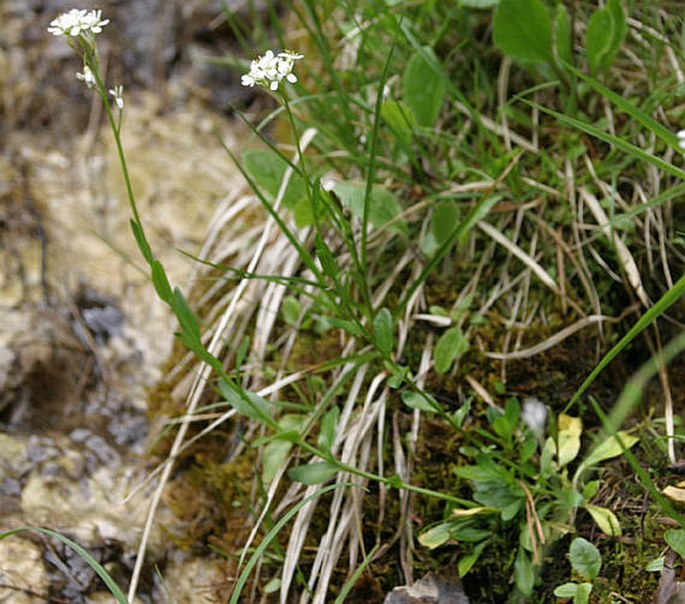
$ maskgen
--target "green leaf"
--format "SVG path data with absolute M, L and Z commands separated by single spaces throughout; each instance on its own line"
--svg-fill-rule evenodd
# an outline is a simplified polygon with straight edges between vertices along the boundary
M 287 457 L 293 445 L 292 443 L 282 440 L 273 440 L 262 447 L 262 480 L 265 486 L 270 485 Z
M 588 24 L 586 36 L 586 51 L 591 71 L 594 73 L 606 68 L 606 59 L 610 54 L 612 47 L 612 41 L 615 34 L 614 21 L 611 13 L 607 8 L 598 10 L 593 13 Z
M 647 563 L 645 567 L 645 571 L 650 572 L 656 572 L 660 573 L 663 571 L 665 564 L 665 556 L 661 556 Z
M 373 187 L 369 201 L 370 205 L 368 215 L 370 223 L 378 229 L 400 215 L 401 207 L 395 195 L 383 187 Z M 364 206 L 366 195 L 366 184 L 347 182 L 337 182 L 334 186 L 333 190 L 344 207 L 348 208 L 352 215 L 362 220 L 364 213 Z M 407 233 L 407 227 L 403 220 L 394 224 L 390 229 L 403 233 Z
M 570 548 L 570 560 L 573 568 L 581 575 L 591 580 L 597 579 L 602 563 L 600 551 L 591 543 L 582 537 L 577 537 L 572 542 Z
M 535 63 L 551 62 L 552 56 L 552 39 L 550 19 L 547 10 L 541 0 L 501 0 L 495 12 L 493 26 L 493 36 L 495 44 L 506 54 L 517 60 Z
M 288 296 L 284 298 L 281 308 L 281 313 L 286 324 L 292 327 L 296 327 L 301 313 L 302 308 L 298 299 L 292 296 Z
M 570 19 L 568 12 L 563 3 L 557 2 L 554 23 L 554 35 L 555 47 L 557 55 L 561 60 L 569 64 L 573 64 L 573 56 L 572 35 Z
M 13 535 L 27 531 L 39 533 L 52 537 L 60 541 L 72 550 L 90 566 L 101 579 L 119 604 L 128 604 L 128 601 L 124 593 L 107 571 L 91 554 L 78 544 L 64 536 L 52 530 L 43 528 L 22 527 L 13 529 L 0 533 L 0 541 Z
M 433 234 L 436 242 L 439 246 L 446 242 L 454 231 L 458 224 L 460 215 L 459 207 L 453 203 L 440 203 L 435 207 L 431 223 L 431 231 Z
M 685 530 L 681 529 L 672 529 L 664 532 L 664 538 L 666 542 L 681 558 L 685 559 Z
M 276 438 L 267 443 L 262 449 L 262 480 L 265 485 L 269 485 L 273 480 L 287 457 L 292 447 L 294 440 L 299 439 L 301 431 L 307 420 L 306 416 L 298 414 L 287 414 L 280 418 L 278 423 L 283 432 L 276 437 L 280 436 L 284 438 Z
M 436 372 L 441 376 L 451 368 L 454 361 L 462 356 L 468 351 L 469 345 L 468 341 L 459 327 L 454 327 L 449 329 L 441 336 L 436 344 L 434 352 L 434 363 Z
M 516 559 L 514 565 L 514 573 L 516 586 L 521 593 L 527 596 L 531 595 L 533 591 L 535 575 L 531 559 L 525 551 L 523 547 L 519 547 Z
M 373 320 L 373 324 L 374 340 L 377 348 L 384 356 L 388 356 L 392 353 L 394 336 L 394 325 L 392 316 L 390 312 L 387 308 L 383 307 L 377 313 Z
M 484 541 L 477 544 L 472 551 L 472 552 L 459 558 L 458 563 L 458 569 L 459 577 L 464 577 L 473 567 L 481 555 L 488 542 Z
M 497 5 L 500 0 L 460 0 L 459 4 L 464 7 L 480 9 L 490 8 Z
M 555 588 L 554 593 L 555 596 L 561 598 L 572 598 L 576 595 L 578 586 L 576 583 L 569 582 Z
M 289 477 L 293 480 L 309 486 L 321 483 L 326 481 L 333 477 L 339 470 L 338 466 L 329 462 L 316 462 L 302 465 L 291 468 L 288 472 Z
M 321 425 L 318 440 L 318 445 L 323 451 L 330 452 L 334 442 L 336 433 L 336 429 L 339 421 L 340 411 L 339 407 L 334 406 L 324 415 L 321 421 Z
M 622 535 L 620 523 L 612 511 L 606 508 L 590 504 L 586 504 L 585 507 L 592 517 L 595 522 L 602 532 L 609 536 L 618 537 Z
M 417 409 L 421 411 L 430 412 L 437 412 L 440 408 L 438 402 L 431 396 L 425 393 L 423 394 L 409 390 L 402 392 L 401 397 L 404 404 L 413 409 Z
M 264 423 L 266 419 L 271 419 L 271 406 L 265 399 L 252 392 L 243 391 L 242 396 L 232 388 L 223 380 L 218 381 L 220 391 L 228 403 L 238 411 L 241 415 Z
M 381 116 L 401 143 L 406 146 L 410 144 L 416 124 L 416 120 L 410 108 L 404 103 L 390 99 L 383 102 L 381 106 Z
M 351 335 L 356 338 L 365 338 L 366 336 L 365 332 L 355 323 L 351 321 L 346 320 L 335 317 L 330 317 L 329 322 L 331 326 L 341 329 L 347 332 Z
M 158 260 L 154 259 L 151 265 L 151 273 L 152 281 L 159 298 L 165 302 L 170 303 L 172 299 L 172 290 L 163 265 Z
M 337 262 L 329 247 L 318 232 L 315 237 L 314 243 L 317 257 L 318 257 L 324 272 L 328 277 L 336 281 L 340 274 L 340 270 Z
M 624 431 L 619 431 L 617 435 L 603 440 L 597 445 L 583 461 L 581 465 L 583 470 L 596 465 L 607 460 L 621 455 L 623 451 L 616 437 L 619 437 L 627 449 L 632 448 L 639 440 L 639 438 Z
M 144 233 L 142 226 L 131 218 L 130 225 L 136 242 L 143 256 L 150 266 L 153 262 L 153 255 Z
M 453 523 L 441 523 L 423 532 L 418 538 L 419 543 L 423 546 L 429 549 L 434 549 L 443 545 L 451 538 L 450 529 Z
M 624 40 L 626 32 L 626 18 L 620 0 L 608 0 L 604 8 L 593 13 L 588 24 L 586 36 L 586 51 L 590 68 L 593 73 L 607 70 L 610 66 Z
M 593 587 L 591 583 L 586 582 L 578 584 L 578 590 L 573 600 L 573 604 L 589 604 L 589 597 L 592 591 Z
M 170 300 L 170 304 L 183 330 L 183 335 L 194 343 L 201 344 L 201 340 L 199 327 L 196 315 L 191 309 L 179 288 L 175 288 L 172 296 Z
M 580 438 L 582 431 L 582 421 L 578 418 L 572 417 L 562 413 L 558 418 L 557 456 L 559 466 L 563 467 L 575 459 L 580 449 Z
M 272 200 L 276 198 L 281 187 L 288 165 L 284 159 L 272 151 L 260 150 L 258 151 L 245 151 L 242 156 L 245 170 L 260 188 L 264 194 L 269 196 Z M 283 204 L 290 209 L 294 209 L 297 203 L 307 196 L 305 184 L 300 174 L 292 174 L 283 197 Z
M 411 56 L 405 69 L 402 80 L 404 100 L 411 110 L 418 124 L 425 127 L 434 127 L 445 99 L 445 81 L 431 66 L 440 63 L 432 48 L 424 46 L 421 53 L 416 53 Z

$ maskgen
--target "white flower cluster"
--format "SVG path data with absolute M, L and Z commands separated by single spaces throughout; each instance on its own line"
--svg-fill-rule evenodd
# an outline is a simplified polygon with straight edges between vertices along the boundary
M 297 82 L 297 78 L 293 72 L 294 62 L 303 58 L 303 55 L 290 51 L 286 51 L 276 54 L 269 49 L 264 55 L 251 62 L 249 73 L 242 75 L 241 81 L 242 85 L 251 87 L 256 84 L 268 88 L 273 91 L 277 90 L 282 80 L 285 80 L 291 83 Z
M 102 27 L 110 23 L 109 19 L 101 19 L 101 10 L 95 10 L 88 12 L 87 10 L 73 9 L 68 12 L 60 14 L 57 18 L 53 20 L 48 28 L 48 32 L 56 36 L 70 36 L 75 37 L 82 33 L 89 33 L 96 34 L 102 32 Z
M 677 132 L 678 143 L 681 149 L 685 150 L 685 130 L 681 130 Z

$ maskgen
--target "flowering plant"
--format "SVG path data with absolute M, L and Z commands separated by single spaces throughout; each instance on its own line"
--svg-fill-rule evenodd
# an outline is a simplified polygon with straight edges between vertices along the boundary
M 285 51 L 275 54 L 272 50 L 268 50 L 263 56 L 251 61 L 249 73 L 243 75 L 241 79 L 242 85 L 251 87 L 256 84 L 273 91 L 277 91 L 280 83 L 285 80 L 291 83 L 297 82 L 297 77 L 293 72 L 294 66 L 294 62 L 303 58 L 303 55 L 290 51 Z

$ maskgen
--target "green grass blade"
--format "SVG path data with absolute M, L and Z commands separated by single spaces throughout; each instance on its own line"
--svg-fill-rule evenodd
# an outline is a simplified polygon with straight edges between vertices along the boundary
M 273 527 L 264 538 L 251 556 L 237 581 L 230 600 L 229 604 L 238 604 L 241 593 L 252 571 L 260 558 L 270 544 L 278 535 L 283 528 L 299 511 L 304 506 L 310 501 L 332 490 L 340 487 L 353 486 L 343 483 L 326 486 L 302 500 L 285 514 Z
M 334 603 L 335 604 L 342 604 L 345 602 L 348 595 L 370 563 L 373 559 L 380 546 L 379 544 L 376 544 L 372 550 L 365 557 L 362 562 L 344 585 Z
M 580 397 L 596 378 L 613 359 L 642 331 L 664 313 L 677 301 L 685 294 L 685 274 L 650 308 L 646 312 L 609 352 L 605 355 L 585 380 L 574 394 L 564 409 L 565 414 L 577 402 Z
M 603 131 L 588 123 L 578 119 L 570 117 L 558 112 L 542 106 L 537 105 L 540 111 L 552 116 L 562 123 L 582 131 L 619 149 L 634 158 L 648 163 L 681 180 L 685 180 L 685 171 L 665 161 L 622 139 Z M 531 106 L 535 104 L 525 99 L 520 99 L 525 103 Z
M 117 601 L 121 604 L 129 604 L 125 595 L 103 566 L 96 560 L 82 547 L 73 541 L 62 535 L 49 529 L 33 527 L 20 527 L 0 533 L 0 540 L 22 532 L 37 532 L 54 538 L 62 542 L 72 550 L 79 556 L 95 571 L 105 584 Z
M 567 64 L 564 66 L 576 76 L 581 79 L 602 96 L 608 99 L 622 111 L 634 118 L 640 124 L 657 135 L 662 140 L 680 152 L 678 141 L 676 134 L 642 111 L 632 103 L 628 101 L 602 84 L 594 78 L 585 74 L 571 66 Z

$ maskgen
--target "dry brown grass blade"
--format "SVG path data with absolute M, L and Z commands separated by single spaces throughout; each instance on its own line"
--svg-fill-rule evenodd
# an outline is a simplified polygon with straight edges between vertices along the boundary
M 581 319 L 561 330 L 549 338 L 538 344 L 529 348 L 509 353 L 505 353 L 485 352 L 487 357 L 499 360 L 517 360 L 530 358 L 547 350 L 557 345 L 578 331 L 588 326 L 601 321 L 606 321 L 614 323 L 619 322 L 625 316 L 625 312 L 620 317 L 616 318 L 600 315 L 591 315 Z M 634 307 L 628 310 L 634 310 Z
M 134 600 L 145 557 L 145 554 L 155 517 L 163 492 L 170 477 L 171 471 L 183 445 L 190 423 L 186 421 L 181 424 L 170 451 L 168 463 L 164 466 L 158 485 L 153 494 L 131 578 L 127 597 L 130 601 Z M 212 355 L 219 355 L 224 344 L 225 333 L 234 317 L 236 307 L 243 293 L 250 283 L 250 279 L 243 279 L 236 288 L 230 303 L 215 329 L 207 349 Z M 206 363 L 202 363 L 188 394 L 186 416 L 192 416 L 195 412 L 211 373 L 211 368 Z M 270 216 L 266 224 L 259 244 L 247 269 L 248 273 L 254 272 L 260 260 L 276 224 Z M 274 205 L 278 209 L 293 171 L 289 166 L 286 172 Z M 316 134 L 316 130 L 308 130 L 303 133 L 300 143 L 302 150 L 307 147 Z M 296 156 L 293 161 L 299 161 Z
M 524 263 L 542 282 L 556 294 L 560 294 L 559 287 L 552 277 L 543 269 L 535 259 L 511 241 L 495 227 L 484 221 L 478 221 L 477 226 L 492 239 L 502 246 Z
M 584 187 L 579 188 L 580 195 L 594 217 L 602 232 L 615 248 L 619 261 L 625 272 L 629 283 L 640 301 L 647 309 L 651 305 L 643 285 L 637 265 L 632 255 L 623 241 L 611 227 L 607 216 L 596 197 Z

